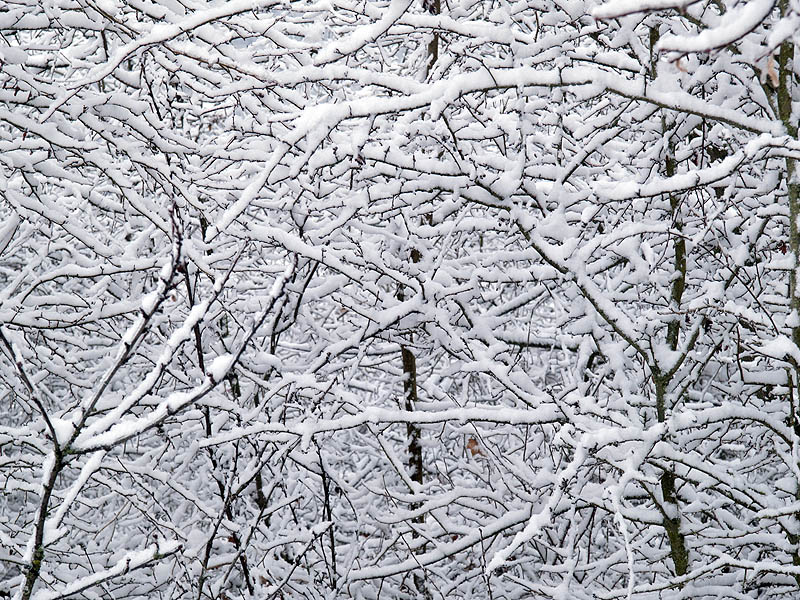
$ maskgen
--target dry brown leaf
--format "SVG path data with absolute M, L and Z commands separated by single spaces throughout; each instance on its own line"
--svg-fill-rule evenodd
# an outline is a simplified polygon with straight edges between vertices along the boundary
M 474 437 L 470 437 L 466 443 L 466 447 L 471 453 L 473 457 L 478 455 L 485 456 L 485 454 L 481 448 L 478 441 Z
M 773 87 L 777 88 L 779 83 L 779 79 L 778 74 L 775 67 L 775 60 L 773 55 L 770 55 L 767 62 L 767 74 Z

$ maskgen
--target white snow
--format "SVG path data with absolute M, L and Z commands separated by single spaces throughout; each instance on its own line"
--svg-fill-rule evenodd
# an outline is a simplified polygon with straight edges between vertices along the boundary
M 592 10 L 592 16 L 597 19 L 610 19 L 634 13 L 663 10 L 673 8 L 681 10 L 696 0 L 611 0 Z
M 214 358 L 210 365 L 207 366 L 207 375 L 215 382 L 220 382 L 224 379 L 231 367 L 235 359 L 235 357 L 231 354 L 224 354 Z
M 68 441 L 75 431 L 74 423 L 70 420 L 56 418 L 50 419 L 50 420 L 57 437 L 57 442 L 61 447 Z
M 686 53 L 695 52 L 705 52 L 725 46 L 742 38 L 754 29 L 769 16 L 775 4 L 774 0 L 750 0 L 746 2 L 742 2 L 725 13 L 715 27 L 703 31 L 696 35 L 690 36 L 665 35 L 658 43 L 658 51 L 677 51 Z
M 159 295 L 159 291 L 155 290 L 142 297 L 142 308 L 145 313 L 150 314 L 153 312 L 155 305 Z
M 10 64 L 23 64 L 27 61 L 28 55 L 24 49 L 14 46 L 0 46 L 0 59 L 3 63 Z

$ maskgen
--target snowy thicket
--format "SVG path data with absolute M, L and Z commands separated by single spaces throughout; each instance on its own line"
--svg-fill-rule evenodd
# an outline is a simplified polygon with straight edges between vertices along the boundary
M 800 184 L 796 171 L 800 72 L 794 59 L 800 9 L 797 0 L 5 0 L 0 11 L 0 359 L 0 597 L 28 599 L 429 599 L 796 598 L 800 592 Z

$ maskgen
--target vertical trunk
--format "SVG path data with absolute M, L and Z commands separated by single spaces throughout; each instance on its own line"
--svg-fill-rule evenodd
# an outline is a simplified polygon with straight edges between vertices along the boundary
M 416 357 L 411 349 L 403 344 L 401 352 L 403 375 L 404 410 L 414 412 L 418 398 Z M 408 465 L 410 477 L 413 482 L 419 485 L 424 484 L 424 465 L 421 441 L 421 432 L 419 426 L 409 422 L 406 427 L 407 431 L 407 441 Z M 426 62 L 424 68 L 424 78 L 428 79 L 438 58 L 439 48 L 439 34 L 435 31 L 432 38 L 428 44 Z M 421 598 L 430 598 L 431 594 L 428 589 L 423 575 L 415 572 L 413 576 L 414 585 Z M 423 8 L 432 15 L 440 14 L 441 7 L 440 0 L 423 0 Z M 411 262 L 419 263 L 421 259 L 420 251 L 413 247 L 410 253 Z M 419 515 L 412 520 L 417 524 L 424 524 L 424 515 Z M 419 503 L 413 503 L 410 509 L 415 510 L 419 508 Z M 399 295 L 402 298 L 402 289 Z
M 681 530 L 679 500 L 677 494 L 675 473 L 668 464 L 660 477 L 660 485 L 663 501 L 662 511 L 663 517 L 662 523 L 667 535 L 670 546 L 670 553 L 676 576 L 682 576 L 688 572 L 689 560 L 685 537 Z M 670 205 L 672 225 L 676 233 L 672 241 L 674 254 L 673 265 L 673 280 L 670 297 L 672 310 L 676 313 L 673 319 L 667 326 L 667 343 L 672 351 L 677 350 L 680 338 L 680 321 L 678 313 L 686 283 L 686 246 L 682 233 L 682 222 L 680 210 L 680 196 L 670 196 Z M 669 379 L 654 369 L 654 381 L 656 389 L 656 408 L 658 421 L 663 423 L 667 420 Z M 659 38 L 659 29 L 655 26 L 650 28 L 651 77 L 655 79 L 657 72 L 657 58 L 655 48 Z M 677 167 L 672 141 L 667 141 L 665 164 L 665 175 L 670 178 L 676 174 Z M 669 128 L 665 116 L 662 116 L 662 135 L 669 135 Z
M 424 73 L 425 79 L 428 79 L 435 63 L 438 59 L 439 51 L 439 33 L 435 31 L 431 39 L 428 44 L 428 48 L 427 59 Z M 426 10 L 433 15 L 439 15 L 441 12 L 441 4 L 440 0 L 424 0 L 423 5 Z
M 680 198 L 676 196 L 671 196 L 670 201 L 672 224 L 676 234 L 673 239 L 674 259 L 673 265 L 674 271 L 674 278 L 671 293 L 671 299 L 674 311 L 679 310 L 686 282 L 686 247 L 685 240 L 682 234 L 682 218 L 680 212 Z M 680 327 L 681 322 L 677 315 L 668 325 L 667 341 L 672 351 L 677 350 L 679 341 Z M 676 166 L 671 142 L 668 146 L 668 154 L 666 160 L 666 177 L 672 177 L 676 172 Z M 666 125 L 662 128 L 666 132 Z
M 8 350 L 8 354 L 14 362 L 19 376 L 32 401 L 38 408 L 50 432 L 53 446 L 52 463 L 47 479 L 43 482 L 40 502 L 33 537 L 33 546 L 30 562 L 25 569 L 25 577 L 20 596 L 21 600 L 29 600 L 40 576 L 42 563 L 45 556 L 45 550 L 44 541 L 47 517 L 51 507 L 51 501 L 56 482 L 65 465 L 64 453 L 52 424 L 48 417 L 45 404 L 39 400 L 30 379 L 27 375 L 20 359 L 15 358 L 15 352 L 11 343 L 0 328 L 0 342 Z
M 663 499 L 665 504 L 664 509 L 665 514 L 663 523 L 668 535 L 675 572 L 677 576 L 685 575 L 688 570 L 688 553 L 684 534 L 680 530 L 680 522 L 679 501 L 676 493 L 674 472 L 669 468 L 662 473 L 660 483 Z M 686 280 L 686 250 L 685 241 L 681 234 L 680 200 L 676 197 L 671 197 L 670 201 L 674 228 L 678 232 L 673 241 L 674 255 L 674 278 L 671 293 L 672 306 L 675 311 L 679 310 Z M 667 392 L 668 380 L 661 380 L 656 383 L 657 391 L 657 415 L 659 422 L 665 422 L 667 417 Z M 676 352 L 679 342 L 681 322 L 677 313 L 673 320 L 668 324 L 667 341 L 671 350 Z M 675 164 L 670 149 L 667 159 L 667 176 L 675 175 Z
M 417 374 L 416 359 L 414 354 L 407 346 L 401 346 L 401 354 L 403 370 L 403 407 L 406 411 L 413 412 L 418 398 L 417 389 Z M 409 422 L 406 426 L 407 434 L 407 444 L 408 466 L 411 480 L 418 485 L 422 485 L 424 481 L 424 468 L 420 429 L 418 425 Z M 430 594 L 427 589 L 424 576 L 420 573 L 414 572 L 412 577 L 416 591 L 420 594 L 420 598 L 429 598 Z M 424 523 L 424 515 L 418 515 L 412 520 L 416 524 Z M 411 503 L 410 510 L 419 510 L 420 503 Z M 418 254 L 412 252 L 412 258 L 416 263 L 419 259 Z M 415 531 L 412 535 L 412 539 L 418 539 L 418 535 Z
M 403 371 L 403 409 L 410 412 L 414 412 L 418 398 L 417 387 L 417 371 L 415 354 L 404 344 L 401 348 L 401 355 Z M 421 442 L 421 432 L 418 425 L 408 422 L 406 426 L 407 436 L 407 454 L 409 474 L 412 481 L 421 486 L 424 481 L 424 466 Z M 421 598 L 429 598 L 423 575 L 415 572 L 413 576 L 414 585 Z M 424 515 L 418 515 L 412 520 L 416 524 L 424 524 Z M 415 249 L 412 253 L 412 260 L 417 263 L 420 258 L 418 253 Z M 411 511 L 416 510 L 420 507 L 420 503 L 415 502 L 410 505 Z M 418 535 L 415 531 L 412 535 L 412 539 L 418 539 Z M 402 299 L 403 295 L 401 290 L 398 296 Z
M 34 587 L 40 575 L 42 563 L 45 555 L 44 544 L 44 537 L 47 515 L 50 509 L 50 502 L 57 479 L 63 467 L 62 456 L 58 446 L 58 442 L 54 439 L 55 452 L 50 474 L 47 481 L 43 486 L 42 496 L 35 529 L 33 553 L 25 575 L 25 580 L 21 596 L 21 600 L 30 600 Z
M 798 287 L 798 269 L 800 269 L 800 232 L 797 221 L 800 217 L 800 184 L 796 180 L 796 159 L 786 157 L 786 181 L 790 216 L 789 243 L 794 268 L 790 272 L 790 310 L 793 315 L 792 340 L 796 346 L 800 348 L 800 325 L 797 320 L 800 315 L 800 291 Z M 798 127 L 792 118 L 793 73 L 794 45 L 790 38 L 780 46 L 778 61 L 779 65 L 779 75 L 777 95 L 779 117 L 789 135 L 796 138 L 798 133 Z M 800 408 L 798 389 L 800 381 L 800 365 L 794 362 L 793 367 L 790 403 L 790 420 L 795 432 L 794 460 L 800 463 L 800 420 L 797 413 Z M 788 540 L 792 547 L 792 562 L 794 566 L 800 566 L 800 511 L 795 516 L 795 529 L 788 534 Z M 788 0 L 781 0 L 780 4 L 781 16 L 788 16 Z M 800 501 L 800 482 L 796 482 L 795 497 Z M 800 586 L 800 575 L 794 575 L 796 581 Z
M 675 575 L 681 576 L 688 572 L 689 560 L 685 537 L 680 529 L 681 523 L 679 504 L 676 488 L 676 479 L 673 469 L 666 467 L 660 477 L 660 486 L 663 500 L 662 513 L 663 517 L 662 524 L 666 532 L 670 546 L 670 556 L 673 562 Z M 657 412 L 658 422 L 666 422 L 666 401 L 668 381 L 659 374 L 655 377 Z
M 404 346 L 401 350 L 403 368 L 404 406 L 405 410 L 410 411 L 414 410 L 418 398 L 417 393 L 417 381 L 416 360 L 413 352 Z M 420 442 L 420 428 L 410 422 L 407 426 L 409 468 L 411 480 L 421 485 L 423 481 L 423 463 L 422 450 Z M 420 522 L 419 518 L 414 520 Z
M 795 268 L 790 271 L 790 308 L 800 314 L 800 290 L 798 290 L 798 277 L 797 268 L 800 264 L 800 233 L 798 229 L 798 217 L 800 217 L 800 207 L 797 203 L 800 199 L 800 185 L 795 179 L 796 163 L 795 159 L 786 157 L 786 178 L 790 217 L 789 246 L 793 257 Z M 798 127 L 792 120 L 792 90 L 794 45 L 790 40 L 781 45 L 779 56 L 779 69 L 778 108 L 779 116 L 790 136 L 797 137 Z M 792 329 L 792 339 L 800 347 L 800 326 L 796 325 Z M 787 0 L 782 0 L 781 4 L 782 8 L 786 8 Z

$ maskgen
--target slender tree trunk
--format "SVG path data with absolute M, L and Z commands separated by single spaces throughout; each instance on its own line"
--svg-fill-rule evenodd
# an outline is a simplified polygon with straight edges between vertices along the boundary
M 404 403 L 405 410 L 410 411 L 415 410 L 415 406 L 418 399 L 417 392 L 417 380 L 416 359 L 412 351 L 402 346 L 401 351 L 403 367 Z M 416 424 L 407 423 L 408 451 L 410 478 L 416 483 L 422 485 L 424 481 L 424 472 L 420 429 Z M 417 517 L 416 522 L 423 521 Z
M 34 536 L 34 547 L 31 562 L 26 569 L 25 581 L 21 596 L 21 600 L 30 600 L 34 587 L 40 575 L 42 563 L 45 555 L 44 542 L 44 534 L 47 516 L 50 506 L 50 502 L 56 481 L 63 467 L 61 452 L 56 452 L 54 456 L 54 462 L 48 479 L 43 486 L 42 496 Z M 59 443 L 54 440 L 56 447 Z
M 789 208 L 789 246 L 793 261 L 793 268 L 790 272 L 790 305 L 792 328 L 792 339 L 796 347 L 800 347 L 800 290 L 798 288 L 798 268 L 800 268 L 800 229 L 797 222 L 800 217 L 800 184 L 796 180 L 796 159 L 787 156 L 786 161 L 786 180 Z M 787 133 L 795 139 L 798 134 L 798 127 L 792 116 L 792 97 L 794 78 L 793 68 L 794 52 L 794 44 L 790 38 L 780 46 L 778 61 L 779 65 L 777 99 L 779 117 L 784 125 Z M 800 381 L 800 365 L 793 361 L 793 369 L 791 374 L 790 421 L 795 433 L 793 459 L 800 464 L 800 419 L 797 414 L 800 409 L 800 402 L 798 385 Z M 792 547 L 791 553 L 793 566 L 800 566 L 800 512 L 795 512 L 795 529 L 788 534 L 788 540 Z M 788 15 L 788 0 L 781 0 L 779 4 L 782 16 Z M 800 501 L 800 481 L 795 483 L 795 499 Z M 800 575 L 794 575 L 796 582 L 800 586 Z
M 412 413 L 415 409 L 418 398 L 417 387 L 417 375 L 416 358 L 413 352 L 404 344 L 401 348 L 401 355 L 403 371 L 403 408 Z M 415 483 L 421 486 L 424 482 L 424 465 L 421 441 L 421 432 L 419 426 L 409 422 L 406 426 L 407 436 L 407 456 L 410 479 Z M 415 572 L 413 578 L 416 589 L 422 598 L 429 598 L 423 575 Z M 424 515 L 418 515 L 413 518 L 413 523 L 420 525 L 424 523 Z M 412 511 L 418 510 L 421 504 L 416 502 L 409 505 Z M 411 256 L 415 263 L 419 261 L 419 254 L 415 250 Z M 415 531 L 412 535 L 413 540 L 417 540 L 419 536 Z
M 679 502 L 676 487 L 676 477 L 671 465 L 666 465 L 660 477 L 660 485 L 663 501 L 662 511 L 663 517 L 662 523 L 670 543 L 670 553 L 676 576 L 682 576 L 688 572 L 689 559 L 685 536 L 681 531 L 681 522 Z M 672 226 L 675 232 L 672 242 L 674 254 L 673 263 L 673 279 L 671 293 L 672 308 L 676 314 L 667 327 L 667 343 L 672 351 L 677 351 L 680 339 L 680 320 L 678 315 L 685 287 L 687 266 L 685 241 L 681 233 L 682 225 L 680 197 L 673 195 L 670 199 Z M 666 422 L 670 408 L 668 404 L 668 390 L 671 378 L 659 372 L 654 372 L 654 381 L 656 389 L 656 406 L 657 418 L 660 423 Z M 657 72 L 657 58 L 655 48 L 659 38 L 659 29 L 655 26 L 650 28 L 651 77 L 655 79 Z M 666 147 L 665 173 L 668 178 L 674 176 L 677 170 L 673 142 L 669 140 Z M 666 117 L 662 117 L 662 135 L 669 135 L 669 129 Z
M 428 44 L 428 51 L 424 74 L 426 79 L 429 78 L 434 66 L 438 59 L 439 53 L 439 32 L 434 32 L 432 37 Z M 440 0 L 424 0 L 423 5 L 428 12 L 433 15 L 441 15 L 441 4 Z
M 410 477 L 413 482 L 421 486 L 424 482 L 424 463 L 421 442 L 421 431 L 418 425 L 407 423 L 407 442 L 408 464 Z M 404 345 L 401 349 L 403 372 L 404 409 L 410 412 L 415 410 L 418 399 L 416 358 L 412 350 Z M 428 79 L 438 58 L 439 52 L 439 33 L 435 31 L 428 45 L 427 59 L 424 68 L 424 78 Z M 415 587 L 422 598 L 430 598 L 431 594 L 422 575 L 415 573 L 413 577 Z M 439 15 L 441 10 L 440 0 L 423 0 L 423 6 L 431 15 Z M 422 258 L 418 249 L 414 248 L 410 252 L 412 263 L 419 263 Z M 424 515 L 418 515 L 412 520 L 416 524 L 424 524 Z M 414 502 L 411 507 L 412 511 L 418 509 L 420 505 Z

